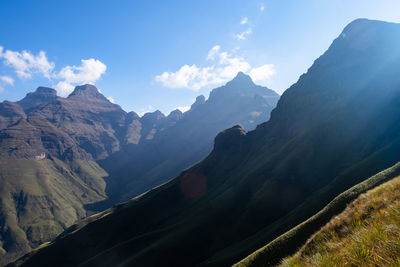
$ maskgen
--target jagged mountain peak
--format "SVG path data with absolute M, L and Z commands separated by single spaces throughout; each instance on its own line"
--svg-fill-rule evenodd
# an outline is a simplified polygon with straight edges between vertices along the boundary
M 141 119 L 147 120 L 160 119 L 165 117 L 165 115 L 159 110 L 157 110 L 153 112 L 148 112 L 143 115 Z
M 230 99 L 244 96 L 253 97 L 257 95 L 264 97 L 278 97 L 279 95 L 274 91 L 266 87 L 260 86 L 255 84 L 252 80 L 250 76 L 242 72 L 238 72 L 238 73 L 234 79 L 226 83 L 226 85 L 222 86 L 211 91 L 209 99 L 211 101 L 233 101 Z
M 205 97 L 204 95 L 200 95 L 198 96 L 197 96 L 195 101 L 191 106 L 190 110 L 193 110 L 199 106 L 205 103 L 206 101 Z
M 176 109 L 172 111 L 171 111 L 169 115 L 167 116 L 170 117 L 174 117 L 181 116 L 183 114 L 181 110 L 177 109 Z
M 229 85 L 234 85 L 249 86 L 249 85 L 253 86 L 255 85 L 253 81 L 250 76 L 242 72 L 238 72 L 234 79 L 227 83 L 227 87 Z

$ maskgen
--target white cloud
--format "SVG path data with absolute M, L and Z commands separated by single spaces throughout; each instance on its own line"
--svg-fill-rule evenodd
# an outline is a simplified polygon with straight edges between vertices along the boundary
M 115 101 L 113 97 L 111 96 L 107 97 L 107 98 L 111 103 L 115 103 Z
M 12 86 L 14 85 L 14 79 L 12 77 L 6 76 L 0 76 L 0 80 L 5 83 Z
M 215 45 L 209 52 L 207 58 L 205 59 L 210 60 L 214 60 L 216 55 L 218 55 L 221 48 L 219 45 Z
M 4 92 L 4 88 L 0 86 L 0 93 Z
M 264 11 L 265 7 L 264 4 L 261 4 L 260 9 L 261 12 Z
M 248 35 L 252 34 L 252 30 L 253 29 L 249 28 L 247 30 L 235 35 L 235 37 L 239 40 L 245 40 Z
M 7 50 L 3 53 L 3 47 L 1 47 L 0 52 L 0 58 L 3 59 L 5 64 L 13 68 L 17 74 L 19 78 L 31 78 L 33 74 L 40 74 L 50 79 L 51 74 L 55 66 L 54 62 L 49 62 L 45 52 L 41 51 L 36 55 L 24 50 L 21 52 Z
M 164 86 L 172 88 L 188 88 L 196 91 L 207 84 L 212 83 L 213 77 L 212 73 L 213 67 L 199 68 L 194 64 L 190 66 L 186 64 L 177 71 L 175 72 L 165 72 L 160 75 L 156 76 L 155 79 L 157 82 L 161 82 Z
M 163 72 L 162 74 L 155 77 L 155 81 L 162 83 L 163 86 L 171 88 L 185 88 L 196 91 L 206 86 L 221 84 L 230 80 L 236 76 L 239 71 L 250 73 L 251 76 L 254 76 L 257 81 L 264 81 L 268 79 L 276 73 L 272 64 L 264 65 L 253 69 L 250 64 L 242 57 L 237 55 L 222 51 L 220 46 L 216 44 L 209 52 L 206 58 L 208 61 L 212 63 L 210 66 L 200 67 L 195 64 L 189 66 L 186 64 L 175 72 Z
M 63 79 L 54 87 L 60 95 L 65 96 L 72 92 L 75 85 L 82 84 L 94 84 L 105 72 L 107 68 L 105 64 L 98 60 L 92 58 L 87 60 L 81 59 L 81 66 L 67 66 L 62 68 L 59 73 L 54 76 L 58 79 Z
M 44 51 L 41 51 L 36 55 L 24 50 L 20 52 L 16 51 L 6 50 L 0 45 L 0 59 L 3 59 L 4 64 L 13 68 L 19 78 L 24 79 L 32 78 L 33 75 L 41 75 L 50 80 L 58 81 L 55 87 L 58 92 L 61 96 L 65 96 L 72 92 L 73 88 L 77 85 L 82 84 L 93 84 L 106 72 L 106 65 L 100 61 L 92 58 L 88 59 L 81 59 L 81 66 L 65 66 L 58 72 L 54 71 L 55 63 L 49 61 Z M 10 85 L 14 85 L 14 78 L 6 76 L 1 76 L 0 80 Z
M 244 17 L 244 19 L 243 17 L 240 23 L 242 25 L 244 25 L 248 23 L 248 17 Z
M 273 64 L 266 64 L 259 67 L 255 68 L 253 68 L 249 73 L 250 77 L 255 81 L 259 82 L 262 81 L 266 81 L 270 79 L 270 77 L 271 77 L 277 73 Z
M 183 113 L 189 110 L 190 108 L 190 106 L 179 106 L 174 109 L 174 110 L 178 109 L 179 110 Z

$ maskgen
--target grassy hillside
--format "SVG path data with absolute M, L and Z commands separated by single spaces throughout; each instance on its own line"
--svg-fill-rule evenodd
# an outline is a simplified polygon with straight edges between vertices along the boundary
M 305 245 L 293 256 L 284 260 L 280 266 L 396 266 L 400 266 L 400 177 L 398 177 L 360 196 L 348 206 L 344 212 L 334 218 L 326 225 L 309 239 Z
M 279 263 L 281 259 L 294 253 L 304 244 L 309 237 L 327 223 L 333 217 L 337 215 L 345 209 L 347 205 L 362 194 L 390 180 L 395 178 L 396 181 L 400 182 L 398 176 L 400 173 L 400 162 L 392 167 L 379 173 L 359 184 L 340 194 L 323 209 L 312 217 L 274 240 L 265 246 L 250 255 L 235 265 L 236 266 L 270 266 Z
M 0 164 L 0 213 L 1 217 L 0 224 L 0 266 L 20 256 L 43 243 L 52 239 L 75 222 L 88 215 L 83 205 L 105 199 L 105 183 L 103 179 L 106 174 L 96 163 L 79 160 L 64 162 L 53 158 L 41 160 L 29 159 L 1 159 Z

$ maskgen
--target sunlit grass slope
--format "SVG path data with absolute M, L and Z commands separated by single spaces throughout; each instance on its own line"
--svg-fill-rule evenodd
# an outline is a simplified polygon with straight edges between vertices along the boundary
M 273 266 L 286 256 L 294 253 L 302 247 L 294 256 L 283 261 L 282 266 L 362 266 L 377 265 L 388 266 L 392 265 L 399 266 L 400 244 L 400 162 L 392 167 L 373 176 L 339 195 L 322 210 L 307 220 L 250 255 L 237 264 L 237 266 Z M 361 262 L 364 256 L 365 262 Z
M 284 260 L 281 266 L 400 266 L 400 176 L 362 195 L 349 205 L 344 212 L 334 218 L 318 232 L 310 238 L 304 246 L 293 256 Z

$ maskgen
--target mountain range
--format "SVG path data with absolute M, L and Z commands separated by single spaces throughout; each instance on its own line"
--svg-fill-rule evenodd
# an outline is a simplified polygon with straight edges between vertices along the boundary
M 315 214 L 342 192 L 400 161 L 400 104 L 400 24 L 360 19 L 349 24 L 324 54 L 315 61 L 305 74 L 282 95 L 268 122 L 262 123 L 253 131 L 246 132 L 241 126 L 235 126 L 223 131 L 216 136 L 212 152 L 202 161 L 168 182 L 138 197 L 81 221 L 65 231 L 51 243 L 27 255 L 15 264 L 26 266 L 74 266 L 224 266 L 233 264 Z M 268 257 L 266 265 L 275 265 L 287 254 Z
M 249 129 L 255 128 L 257 124 L 267 120 L 279 97 L 275 92 L 264 87 L 256 86 L 246 74 L 239 73 L 237 77 L 225 86 L 213 90 L 208 100 L 203 96 L 199 96 L 188 112 L 173 111 L 167 116 L 158 111 L 140 116 L 133 112 L 127 113 L 119 106 L 110 102 L 92 85 L 77 86 L 67 98 L 58 97 L 54 89 L 41 87 L 18 102 L 3 101 L 0 106 L 0 265 L 13 260 L 43 243 L 51 240 L 74 223 L 98 210 L 115 204 L 122 199 L 140 194 L 164 182 L 206 156 L 212 148 L 212 140 L 219 131 L 238 123 Z M 125 175 L 114 178 L 120 168 L 126 168 Z M 174 155 L 174 161 L 170 161 L 168 155 Z M 123 193 L 126 197 L 116 197 Z

